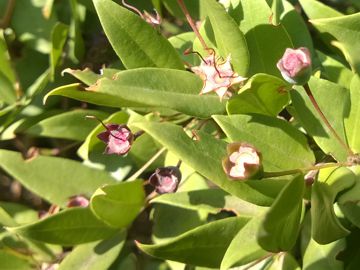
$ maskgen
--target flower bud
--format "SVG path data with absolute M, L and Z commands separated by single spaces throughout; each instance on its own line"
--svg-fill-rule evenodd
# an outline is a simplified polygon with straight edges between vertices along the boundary
M 287 48 L 282 58 L 278 61 L 277 66 L 281 73 L 284 79 L 289 83 L 299 85 L 303 85 L 308 82 L 310 78 L 312 70 L 311 58 L 310 53 L 308 49 L 304 47 L 301 47 L 297 49 L 293 49 Z
M 128 153 L 131 147 L 132 143 L 134 139 L 134 136 L 131 131 L 126 125 L 108 124 L 106 126 L 107 130 L 97 135 L 97 137 L 105 143 L 107 144 L 107 146 L 104 153 L 107 154 L 111 154 L 124 155 Z
M 79 195 L 74 196 L 70 197 L 67 203 L 67 207 L 69 208 L 74 207 L 87 207 L 89 204 L 89 200 L 83 196 Z
M 262 159 L 261 155 L 252 145 L 245 143 L 236 142 L 228 145 L 227 149 L 228 155 L 223 161 L 223 168 L 225 172 L 231 179 L 238 180 L 242 180 L 253 179 L 261 177 L 263 171 L 262 164 Z
M 178 167 L 174 166 L 169 166 L 167 167 L 157 168 L 154 173 L 150 176 L 149 181 L 151 185 L 155 187 L 156 192 L 160 194 L 168 193 L 172 193 L 176 191 L 181 180 L 181 173 Z

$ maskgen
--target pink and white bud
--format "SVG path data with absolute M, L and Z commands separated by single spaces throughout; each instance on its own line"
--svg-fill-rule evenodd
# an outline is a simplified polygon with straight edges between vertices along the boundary
M 125 125 L 110 124 L 106 124 L 107 130 L 97 135 L 97 137 L 105 143 L 107 144 L 107 146 L 104 153 L 109 154 L 111 154 L 124 155 L 128 153 L 130 149 L 134 139 L 134 136 L 130 129 Z
M 228 155 L 223 161 L 223 168 L 225 172 L 231 179 L 238 180 L 242 180 L 253 179 L 257 177 L 260 177 L 263 171 L 262 168 L 262 158 L 260 153 L 252 145 L 245 143 L 236 142 L 228 145 L 227 149 Z
M 233 85 L 243 82 L 246 78 L 240 76 L 235 72 L 232 69 L 230 61 L 232 57 L 228 56 L 225 62 L 219 63 L 215 60 L 214 54 L 211 54 L 202 60 L 200 66 L 192 67 L 191 70 L 196 74 L 200 76 L 204 83 L 200 94 L 210 93 L 214 91 L 220 98 L 221 101 L 224 96 L 228 96 L 232 95 L 227 90 Z
M 89 201 L 86 197 L 79 195 L 74 196 L 70 197 L 67 203 L 67 207 L 69 208 L 74 207 L 87 207 L 89 205 Z
M 159 194 L 170 193 L 176 192 L 176 191 L 181 180 L 181 173 L 178 167 L 174 166 L 167 166 L 169 167 L 157 168 L 155 172 L 150 176 L 149 181 L 150 184 L 155 187 L 155 191 Z
M 312 70 L 312 65 L 310 53 L 308 49 L 304 47 L 301 47 L 297 49 L 293 49 L 287 48 L 282 58 L 278 61 L 277 66 L 281 73 L 284 79 L 289 83 L 299 85 L 303 85 L 308 82 L 310 78 Z

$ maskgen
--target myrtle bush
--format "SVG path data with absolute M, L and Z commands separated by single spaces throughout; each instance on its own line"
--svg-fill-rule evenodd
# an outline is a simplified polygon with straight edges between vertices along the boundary
M 146 1 L 78 0 L 61 1 L 47 0 L 0 0 L 0 269 L 95 269 L 173 269 L 258 269 L 357 270 L 360 264 L 360 77 L 360 6 L 358 0 L 150 0 Z

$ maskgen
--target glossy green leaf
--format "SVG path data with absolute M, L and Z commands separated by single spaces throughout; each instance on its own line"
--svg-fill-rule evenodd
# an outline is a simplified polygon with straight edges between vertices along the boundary
M 124 230 L 113 236 L 111 238 L 96 242 L 80 245 L 74 248 L 72 252 L 68 255 L 64 259 L 59 266 L 58 270 L 68 270 L 72 269 L 85 270 L 104 270 L 108 269 L 115 260 L 119 254 L 124 245 L 126 238 L 126 231 Z
M 297 239 L 300 228 L 300 223 L 302 208 L 302 200 L 305 188 L 305 184 L 303 175 L 298 175 L 286 185 L 265 215 L 258 234 L 258 243 L 266 250 L 276 253 L 282 251 L 290 251 L 294 245 Z
M 179 192 L 172 194 L 164 194 L 153 199 L 151 203 L 159 204 L 163 204 L 170 205 L 187 209 L 198 210 L 203 210 L 215 214 L 222 210 L 233 211 L 239 215 L 252 216 L 265 209 L 266 208 L 252 204 L 230 195 L 224 191 L 220 189 L 206 189 L 204 190 L 200 190 L 185 192 Z
M 4 269 L 25 270 L 33 269 L 34 265 L 32 265 L 30 257 L 26 258 L 18 256 L 15 255 L 10 252 L 6 252 L 6 251 L 0 249 L 0 269 Z
M 281 79 L 270 75 L 260 73 L 255 75 L 240 89 L 239 94 L 230 99 L 227 104 L 227 110 L 228 114 L 239 114 L 256 113 L 273 116 L 277 116 L 282 109 L 289 103 L 289 91 L 291 87 Z
M 284 10 L 284 5 L 282 0 L 271 0 L 271 7 L 272 13 L 270 19 L 272 24 L 276 26 L 278 26 L 280 23 L 280 18 Z
M 93 213 L 101 220 L 113 227 L 119 228 L 123 228 L 129 225 L 136 217 L 144 205 L 145 201 L 145 192 L 143 186 L 143 181 L 137 180 L 138 181 L 127 182 L 106 186 L 98 189 L 93 195 L 90 202 L 90 207 Z
M 259 205 L 269 205 L 273 199 L 268 193 L 268 189 L 260 192 L 256 189 L 263 184 L 256 181 L 248 181 L 244 182 L 238 181 L 232 181 L 228 179 L 222 168 L 221 161 L 226 155 L 226 143 L 211 136 L 204 133 L 199 132 L 200 139 L 197 141 L 192 140 L 183 130 L 182 127 L 167 123 L 163 123 L 137 122 L 132 125 L 144 130 L 160 143 L 186 163 L 191 165 L 198 172 L 229 193 L 249 202 Z
M 305 129 L 309 135 L 313 136 L 315 141 L 325 153 L 330 154 L 338 161 L 346 161 L 347 157 L 347 151 L 336 139 L 330 132 L 315 109 L 306 93 L 302 87 L 297 87 L 295 91 L 291 91 L 291 95 L 292 103 L 295 109 L 295 113 L 294 117 L 298 120 Z M 344 126 L 343 120 L 348 114 L 348 106 L 346 106 L 349 98 L 349 91 L 343 87 L 332 82 L 314 77 L 312 77 L 309 83 L 310 88 L 314 97 L 325 116 L 341 138 L 345 141 Z
M 245 38 L 243 34 L 233 19 L 226 12 L 223 6 L 222 6 L 214 0 L 202 0 L 201 2 L 206 8 L 206 12 L 209 19 L 214 36 L 215 46 L 219 51 L 221 56 L 225 58 L 230 54 L 232 60 L 231 62 L 234 69 L 238 74 L 242 76 L 246 76 L 249 66 L 249 55 L 247 46 Z
M 354 153 L 360 153 L 360 76 L 356 74 L 351 82 L 350 89 L 350 101 L 348 105 L 350 109 L 348 116 L 344 119 L 346 134 L 347 141 L 350 147 Z
M 9 214 L 5 209 L 0 206 L 0 225 L 4 226 L 13 227 L 11 226 L 16 226 L 18 225 Z
M 240 22 L 240 29 L 245 35 L 250 55 L 250 69 L 249 71 L 250 75 L 258 73 L 265 73 L 282 78 L 279 71 L 276 66 L 276 64 L 282 56 L 286 48 L 291 48 L 293 46 L 285 29 L 282 25 L 275 27 L 268 22 L 272 12 L 270 8 L 265 0 L 242 0 L 240 6 L 236 11 L 235 20 Z
M 301 269 L 308 270 L 344 270 L 344 263 L 337 259 L 336 258 L 338 255 L 346 246 L 345 239 L 341 239 L 325 245 L 321 245 L 312 239 L 310 239 L 303 256 L 303 268 Z
M 0 84 L 2 87 L 2 89 L 0 93 L 0 102 L 4 102 L 8 104 L 12 104 L 15 103 L 16 99 L 16 95 L 14 86 L 2 72 L 0 72 Z
M 65 210 L 32 224 L 22 226 L 13 228 L 7 228 L 7 230 L 27 238 L 42 242 L 70 246 L 94 241 L 110 237 L 111 235 L 115 234 L 116 230 L 107 226 L 102 222 L 96 218 L 88 208 L 70 208 L 72 209 Z
M 116 73 L 120 72 L 120 70 L 107 68 L 101 69 L 102 74 L 98 74 L 94 72 L 88 68 L 83 69 L 83 70 L 67 68 L 68 69 L 63 70 L 62 72 L 63 76 L 65 74 L 69 74 L 76 78 L 82 82 L 89 86 L 94 84 L 100 79 L 105 77 L 111 79 Z
M 143 67 L 158 67 L 165 68 L 184 69 L 182 62 L 176 51 L 167 40 L 152 27 L 141 18 L 130 11 L 109 0 L 93 0 L 94 4 L 104 30 L 113 48 L 125 66 L 129 69 Z
M 66 205 L 69 197 L 80 194 L 90 194 L 95 191 L 98 187 L 107 183 L 114 183 L 113 178 L 105 172 L 86 167 L 80 163 L 72 160 L 54 157 L 38 156 L 29 160 L 24 160 L 20 153 L 6 150 L 0 150 L 0 162 L 2 169 L 19 181 L 27 188 L 38 195 L 52 203 L 62 206 Z
M 52 80 L 54 80 L 55 72 L 57 66 L 61 58 L 61 56 L 63 52 L 63 48 L 65 44 L 67 37 L 69 29 L 70 28 L 66 25 L 60 22 L 58 22 L 54 27 L 51 34 L 51 42 L 52 46 L 50 54 L 50 72 Z
M 313 56 L 315 52 L 313 47 L 313 43 L 312 38 L 308 29 L 307 25 L 302 16 L 298 12 L 293 5 L 292 5 L 287 1 L 283 1 L 284 8 L 284 12 L 281 17 L 281 23 L 284 27 L 289 35 L 294 46 L 294 48 L 307 47 L 310 51 Z
M 200 61 L 199 57 L 195 54 L 189 54 L 185 55 L 184 52 L 187 50 L 192 48 L 194 39 L 195 39 L 195 34 L 192 32 L 186 32 L 170 37 L 168 40 L 171 44 L 177 51 L 183 61 L 192 65 L 195 66 L 199 65 Z
M 335 37 L 341 44 L 338 46 L 344 54 L 346 58 L 349 62 L 355 72 L 360 73 L 360 50 L 358 45 L 357 47 L 357 43 L 360 38 L 360 13 L 350 15 L 333 18 L 323 19 L 311 20 L 311 23 L 318 29 L 322 32 L 328 33 Z
M 16 80 L 15 72 L 14 71 L 11 65 L 10 57 L 7 46 L 4 36 L 4 32 L 1 28 L 0 33 L 0 73 L 2 73 L 10 82 L 14 83 Z
M 61 95 L 96 104 L 114 107 L 158 107 L 169 108 L 189 115 L 201 117 L 208 117 L 212 114 L 218 114 L 224 112 L 224 106 L 216 95 L 199 95 L 202 87 L 202 82 L 197 75 L 187 72 L 168 69 L 148 68 L 141 68 L 117 73 L 115 80 L 105 78 L 100 80 L 97 84 L 92 86 L 85 91 L 79 91 L 79 85 L 76 84 L 58 88 L 48 93 L 45 99 L 52 95 Z
M 306 168 L 312 165 L 314 161 L 314 157 L 307 143 L 305 136 L 288 123 L 286 121 L 263 115 L 257 115 L 245 115 L 215 116 L 213 117 L 232 142 L 240 141 L 249 143 L 255 146 L 263 155 L 263 163 L 265 171 L 278 171 L 302 168 Z
M 325 71 L 321 74 L 323 75 L 328 79 L 333 82 L 338 84 L 349 89 L 351 81 L 354 76 L 354 75 L 351 70 L 347 68 L 344 64 L 333 58 L 319 51 L 317 51 L 317 55 L 319 59 L 324 70 Z
M 355 176 L 350 169 L 342 167 L 343 168 L 321 170 L 319 176 L 319 180 L 314 183 L 312 187 L 311 201 L 312 235 L 313 239 L 320 244 L 327 244 L 346 236 L 350 233 L 339 221 L 335 214 L 333 204 L 337 195 L 341 192 L 355 184 Z
M 175 239 L 180 235 L 206 224 L 210 222 L 209 216 L 209 212 L 198 209 L 193 210 L 170 205 L 160 204 L 155 204 L 152 206 L 151 221 L 153 222 L 152 233 L 152 240 L 154 244 L 159 244 L 166 243 Z
M 30 128 L 26 130 L 26 133 L 38 136 L 50 137 L 55 138 L 61 138 L 79 141 L 83 141 L 87 136 L 92 129 L 97 126 L 97 122 L 86 119 L 86 115 L 92 115 L 98 117 L 99 119 L 103 119 L 108 115 L 100 111 L 90 110 L 73 110 L 75 111 L 66 112 L 47 118 L 30 127 Z
M 221 263 L 221 270 L 225 270 L 235 266 L 241 266 L 249 263 L 263 257 L 267 256 L 269 254 L 261 248 L 257 241 L 257 235 L 259 228 L 261 224 L 261 214 L 251 219 L 236 235 L 231 242 L 225 254 Z
M 228 246 L 235 235 L 248 221 L 248 219 L 243 217 L 232 217 L 212 222 L 196 228 L 187 232 L 168 242 L 155 245 L 150 245 L 138 244 L 139 248 L 151 256 L 172 260 L 195 265 L 215 268 L 219 267 L 223 256 Z
M 33 222 L 34 221 L 38 220 L 38 212 L 24 205 L 16 203 L 8 202 L 4 202 L 0 201 L 0 207 L 6 211 L 16 223 L 20 225 Z
M 300 3 L 304 11 L 309 18 L 313 20 L 313 19 L 328 18 L 340 16 L 343 14 L 341 13 L 319 1 L 315 0 L 299 0 Z
M 289 253 L 279 253 L 272 258 L 272 261 L 270 265 L 266 270 L 301 270 L 301 268 L 295 258 Z

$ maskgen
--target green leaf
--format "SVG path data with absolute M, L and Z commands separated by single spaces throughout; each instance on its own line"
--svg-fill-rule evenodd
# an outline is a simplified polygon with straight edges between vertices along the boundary
M 93 213 L 101 220 L 112 227 L 123 228 L 129 225 L 136 217 L 144 205 L 145 199 L 145 192 L 143 186 L 143 181 L 137 180 L 138 181 L 127 182 L 106 186 L 98 189 L 91 198 L 90 207 Z
M 182 62 L 176 51 L 167 40 L 152 27 L 141 18 L 130 11 L 109 0 L 93 0 L 97 12 L 101 23 L 107 36 L 115 51 L 122 61 L 126 68 L 130 69 L 142 67 L 158 67 L 165 68 L 184 69 Z
M 302 200 L 305 188 L 305 184 L 303 175 L 298 175 L 286 185 L 265 215 L 258 234 L 258 243 L 266 250 L 276 253 L 283 251 L 290 251 L 294 245 L 297 239 L 300 227 L 300 222 L 302 210 Z
M 138 247 L 146 253 L 152 256 L 164 259 L 168 259 L 198 266 L 212 267 L 214 268 L 219 267 L 223 256 L 228 246 L 235 235 L 248 221 L 248 219 L 243 217 L 232 217 L 212 222 L 196 228 L 187 232 L 168 242 L 155 245 L 150 245 L 138 244 Z
M 331 154 L 337 161 L 346 161 L 348 153 L 332 134 L 324 123 L 315 109 L 306 93 L 302 87 L 296 87 L 296 91 L 290 91 L 293 106 L 295 109 L 295 113 L 294 117 L 298 120 L 305 129 L 309 135 L 313 136 L 315 141 L 326 154 Z M 310 79 L 309 85 L 313 95 L 323 113 L 341 138 L 345 141 L 344 126 L 343 120 L 348 113 L 347 103 L 349 99 L 349 91 L 343 87 L 332 82 L 314 77 Z
M 265 209 L 266 208 L 252 204 L 230 195 L 224 191 L 220 189 L 206 189 L 202 190 L 198 190 L 185 192 L 179 192 L 172 194 L 164 194 L 160 196 L 154 198 L 151 203 L 159 204 L 163 204 L 170 205 L 187 209 L 196 210 L 203 210 L 213 214 L 219 213 L 222 210 L 233 211 L 239 215 L 246 216 L 252 216 Z
M 212 27 L 211 26 L 214 36 L 215 46 L 219 51 L 221 56 L 225 58 L 230 54 L 232 60 L 231 62 L 235 71 L 242 76 L 246 76 L 249 66 L 249 54 L 245 38 L 243 34 L 233 19 L 228 15 L 223 6 L 222 6 L 214 0 L 202 0 L 201 2 L 206 8 L 206 12 Z
M 301 269 L 298 263 L 294 257 L 289 253 L 281 253 L 274 256 L 272 261 L 270 265 L 266 270 L 301 270 Z
M 330 57 L 331 56 L 326 55 L 319 51 L 317 51 L 317 55 L 319 59 L 324 70 L 325 71 L 321 74 L 324 75 L 329 80 L 342 86 L 349 89 L 351 81 L 354 76 L 354 75 L 350 69 L 349 69 L 343 64 L 334 58 Z
M 311 238 L 308 244 L 303 257 L 303 270 L 344 270 L 344 264 L 336 258 L 341 251 L 346 247 L 345 239 L 341 239 L 337 241 L 330 243 L 326 245 L 321 245 L 317 243 Z
M 6 211 L 16 223 L 20 225 L 32 222 L 38 220 L 38 213 L 37 211 L 25 206 L 21 204 L 14 203 L 8 202 L 4 202 L 0 201 L 0 207 Z
M 250 65 L 249 76 L 258 73 L 265 73 L 282 78 L 280 73 L 276 66 L 276 64 L 282 56 L 286 48 L 291 48 L 293 46 L 285 29 L 282 25 L 275 27 L 268 22 L 271 15 L 271 10 L 266 1 L 267 0 L 242 0 L 240 9 L 237 10 L 237 21 L 241 20 L 240 27 L 241 30 L 245 35 L 250 55 Z
M 184 53 L 187 49 L 192 48 L 193 44 L 193 42 L 196 36 L 193 32 L 186 32 L 170 37 L 168 40 L 171 44 L 177 51 L 179 55 L 183 61 L 189 63 L 193 66 L 195 66 L 199 65 L 200 61 L 198 56 L 194 54 L 189 54 L 185 55 Z
M 83 141 L 87 136 L 92 129 L 96 127 L 98 123 L 94 121 L 88 120 L 85 117 L 88 115 L 92 115 L 96 116 L 100 119 L 104 119 L 107 115 L 107 114 L 100 111 L 90 110 L 76 110 L 68 112 L 62 113 L 45 119 L 32 126 L 24 132 L 38 136 L 67 139 L 79 141 Z
M 104 270 L 108 269 L 115 260 L 119 254 L 125 243 L 126 237 L 126 232 L 127 231 L 123 230 L 111 238 L 96 242 L 80 245 L 74 248 L 72 252 L 68 255 L 64 259 L 59 266 L 58 270 L 66 270 L 70 269 L 85 270 Z
M 350 111 L 348 115 L 344 120 L 346 135 L 347 141 L 351 149 L 355 153 L 360 153 L 360 103 L 360 75 L 355 75 L 351 81 L 350 90 L 350 101 L 347 107 L 350 107 Z
M 2 86 L 2 90 L 0 92 L 0 102 L 4 102 L 8 104 L 12 104 L 15 103 L 17 98 L 16 97 L 14 85 L 6 78 L 4 74 L 0 72 L 0 85 Z
M 284 10 L 284 5 L 282 0 L 271 0 L 271 6 L 272 14 L 270 18 L 273 25 L 278 26 L 280 23 L 280 18 Z
M 68 69 L 63 70 L 61 74 L 69 74 L 76 78 L 85 84 L 89 86 L 94 84 L 100 79 L 105 77 L 111 79 L 114 75 L 120 71 L 121 70 L 105 68 L 103 69 L 102 70 L 103 75 L 94 73 L 93 71 L 88 68 L 83 69 L 83 70 L 67 68 Z
M 80 194 L 90 194 L 95 191 L 98 187 L 107 183 L 114 183 L 113 178 L 105 172 L 87 167 L 78 162 L 67 159 L 54 157 L 38 156 L 30 160 L 24 160 L 20 153 L 6 150 L 0 150 L 0 162 L 2 169 L 8 173 L 23 184 L 26 188 L 52 203 L 62 206 L 66 205 L 69 197 Z
M 279 78 L 269 75 L 260 73 L 255 75 L 240 89 L 239 94 L 230 99 L 227 104 L 227 110 L 228 114 L 241 114 L 256 113 L 273 116 L 277 116 L 282 109 L 289 103 L 289 95 L 288 91 L 292 88 L 289 85 Z
M 182 127 L 167 123 L 134 122 L 133 125 L 144 130 L 160 143 L 186 163 L 191 165 L 195 170 L 209 179 L 214 183 L 226 191 L 246 201 L 260 205 L 269 205 L 273 199 L 267 194 L 267 190 L 260 192 L 256 190 L 262 184 L 255 181 L 249 181 L 245 182 L 237 181 L 231 181 L 224 172 L 221 163 L 222 159 L 226 156 L 226 143 L 202 132 L 197 133 L 200 138 L 197 142 L 193 140 L 183 131 Z
M 16 78 L 15 73 L 11 65 L 11 61 L 4 35 L 4 32 L 2 28 L 0 31 L 0 73 L 2 73 L 11 83 L 15 83 L 16 82 Z
M 295 128 L 285 121 L 276 118 L 263 115 L 257 115 L 252 115 L 212 116 L 232 142 L 240 141 L 249 143 L 255 146 L 263 155 L 263 163 L 265 171 L 278 171 L 302 168 L 306 168 L 310 166 L 314 163 L 314 156 L 307 143 L 305 136 Z
M 319 180 L 314 183 L 312 187 L 311 200 L 311 209 L 312 229 L 311 233 L 314 240 L 320 244 L 327 244 L 346 236 L 350 233 L 339 221 L 335 214 L 333 204 L 338 193 L 354 185 L 355 181 L 355 176 L 350 169 L 342 167 L 343 168 L 321 170 L 319 176 Z
M 15 221 L 9 214 L 7 211 L 0 206 L 0 225 L 10 227 L 19 225 Z
M 15 233 L 27 238 L 42 242 L 67 246 L 71 246 L 103 239 L 115 234 L 116 230 L 107 226 L 102 222 L 96 218 L 88 208 L 79 208 L 77 207 L 62 211 L 56 214 L 32 224 L 13 228 L 7 228 L 8 231 Z
M 262 215 L 258 215 L 260 216 L 253 217 L 236 235 L 231 242 L 225 254 L 221 263 L 221 270 L 225 270 L 235 266 L 241 266 L 249 263 L 263 257 L 268 256 L 267 252 L 261 248 L 257 241 L 257 235 L 262 219 L 261 220 Z
M 306 14 L 311 20 L 323 18 L 328 18 L 340 16 L 343 14 L 336 10 L 316 0 L 299 0 L 301 6 Z
M 289 35 L 294 46 L 294 48 L 307 47 L 310 51 L 311 55 L 315 55 L 315 51 L 313 47 L 313 42 L 307 25 L 302 16 L 298 12 L 292 4 L 287 1 L 283 1 L 283 3 L 285 10 L 281 17 L 281 23 L 284 27 Z
M 355 73 L 360 73 L 360 49 L 357 43 L 360 38 L 360 13 L 350 15 L 333 18 L 323 19 L 311 20 L 311 23 L 318 29 L 322 32 L 328 33 L 335 37 L 340 43 L 338 47 L 344 54 L 346 58 L 349 62 L 353 69 Z
M 189 72 L 168 69 L 148 68 L 143 68 L 119 72 L 113 80 L 105 78 L 100 80 L 97 84 L 92 86 L 85 91 L 81 91 L 79 85 L 76 84 L 58 88 L 48 93 L 44 100 L 53 95 L 60 95 L 65 96 L 95 104 L 116 107 L 160 107 L 173 109 L 189 115 L 205 118 L 213 114 L 223 113 L 224 106 L 215 95 L 199 95 L 202 87 L 202 82 L 198 76 Z
M 67 37 L 69 29 L 70 28 L 66 25 L 60 22 L 58 22 L 54 27 L 51 34 L 51 41 L 52 47 L 50 53 L 50 75 L 53 82 L 55 75 L 55 71 L 58 64 L 61 58 L 61 56 L 63 52 L 63 48 L 65 44 Z
M 30 260 L 30 258 L 23 258 L 19 256 L 17 256 L 9 252 L 3 251 L 5 250 L 0 250 L 0 269 L 7 269 L 26 270 L 33 269 L 34 265 L 31 265 Z

